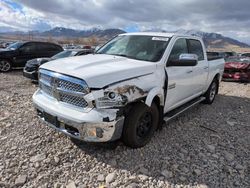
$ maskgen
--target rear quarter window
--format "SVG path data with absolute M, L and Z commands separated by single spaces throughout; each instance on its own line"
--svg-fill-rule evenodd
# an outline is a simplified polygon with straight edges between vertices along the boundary
M 189 39 L 188 41 L 189 53 L 194 54 L 195 54 L 199 57 L 198 58 L 199 61 L 204 60 L 204 54 L 201 42 L 199 40 Z
M 36 44 L 39 46 L 40 50 L 45 51 L 54 51 L 58 52 L 62 51 L 62 48 L 59 46 L 54 44 L 46 43 L 38 43 L 40 44 Z
M 54 44 L 53 43 L 53 47 L 54 51 L 62 51 L 63 50 L 61 46 Z

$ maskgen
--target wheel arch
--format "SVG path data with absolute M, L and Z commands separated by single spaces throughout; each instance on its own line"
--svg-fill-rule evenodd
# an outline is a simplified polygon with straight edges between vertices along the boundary
M 214 76 L 213 81 L 216 80 L 217 84 L 217 88 L 216 92 L 218 95 L 219 88 L 219 84 L 221 77 L 220 73 L 218 73 Z
M 11 58 L 4 57 L 0 57 L 0 62 L 1 60 L 5 60 L 8 61 L 12 66 L 13 64 L 13 59 Z
M 150 107 L 153 101 L 157 102 L 159 106 L 164 106 L 164 90 L 162 88 L 156 87 L 151 90 L 149 92 L 146 98 L 145 103 L 146 105 Z

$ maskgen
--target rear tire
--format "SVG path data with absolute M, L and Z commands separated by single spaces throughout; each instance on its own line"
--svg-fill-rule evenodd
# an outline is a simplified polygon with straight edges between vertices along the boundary
M 132 148 L 139 148 L 145 146 L 151 139 L 152 138 L 153 134 L 157 128 L 159 123 L 159 111 L 156 104 L 154 102 L 149 108 L 146 104 L 142 103 L 136 103 L 131 109 L 127 115 L 125 121 L 122 137 L 124 144 Z
M 214 79 L 208 89 L 204 96 L 205 97 L 205 101 L 204 99 L 203 103 L 208 104 L 212 104 L 218 92 L 218 80 Z
M 11 62 L 7 60 L 3 59 L 1 60 L 0 61 L 0 72 L 7 72 L 11 70 L 12 69 Z

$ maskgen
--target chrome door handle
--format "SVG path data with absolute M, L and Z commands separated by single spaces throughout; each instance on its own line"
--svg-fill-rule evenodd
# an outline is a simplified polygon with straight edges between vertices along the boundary
M 188 71 L 185 73 L 189 73 L 188 74 L 193 72 L 193 70 Z
M 204 69 L 208 69 L 208 66 L 207 66 L 205 67 L 204 68 Z

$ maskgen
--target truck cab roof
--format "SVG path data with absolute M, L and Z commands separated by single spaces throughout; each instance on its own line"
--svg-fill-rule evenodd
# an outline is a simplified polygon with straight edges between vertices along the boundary
M 198 39 L 202 39 L 201 38 L 196 36 L 190 35 L 181 34 L 177 33 L 173 33 L 157 32 L 133 32 L 131 33 L 126 33 L 120 34 L 120 36 L 127 35 L 136 35 L 149 36 L 164 37 L 170 37 L 168 38 L 177 37 L 189 37 Z

